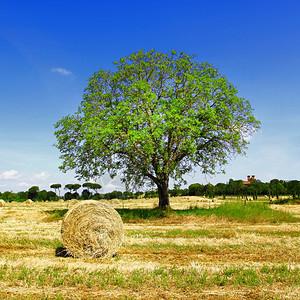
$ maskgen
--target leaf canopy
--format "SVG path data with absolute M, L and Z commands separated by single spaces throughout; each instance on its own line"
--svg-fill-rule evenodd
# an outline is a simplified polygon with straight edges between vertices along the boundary
M 196 62 L 193 56 L 173 51 L 166 53 L 139 50 L 115 63 L 115 71 L 101 69 L 90 78 L 78 111 L 61 119 L 56 125 L 57 146 L 60 151 L 63 162 L 60 170 L 74 169 L 78 178 L 93 178 L 101 176 L 108 171 L 112 177 L 119 173 L 123 181 L 129 186 L 139 187 L 149 180 L 157 185 L 161 180 L 170 178 L 181 180 L 183 175 L 189 172 L 196 166 L 200 166 L 203 172 L 212 174 L 220 170 L 235 154 L 244 154 L 249 136 L 259 128 L 259 123 L 253 115 L 251 106 L 247 100 L 238 96 L 238 91 L 212 64 Z

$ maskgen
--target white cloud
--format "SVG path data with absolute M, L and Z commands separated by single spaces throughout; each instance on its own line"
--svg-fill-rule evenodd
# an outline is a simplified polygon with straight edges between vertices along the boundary
M 117 188 L 118 186 L 111 183 L 110 183 L 106 185 L 105 188 Z
M 0 174 L 0 179 L 10 180 L 13 179 L 17 179 L 21 177 L 21 176 L 18 171 L 14 170 L 10 170 L 8 171 L 4 171 L 4 172 Z
M 25 182 L 21 182 L 17 184 L 17 186 L 24 187 L 30 187 L 31 185 Z
M 48 179 L 50 176 L 51 175 L 47 172 L 41 172 L 41 173 L 33 175 L 32 178 L 34 180 L 39 180 L 43 181 Z
M 56 68 L 52 68 L 51 72 L 52 71 L 53 72 L 60 73 L 60 74 L 68 76 L 68 75 L 72 75 L 72 72 L 64 68 L 60 68 L 58 67 Z

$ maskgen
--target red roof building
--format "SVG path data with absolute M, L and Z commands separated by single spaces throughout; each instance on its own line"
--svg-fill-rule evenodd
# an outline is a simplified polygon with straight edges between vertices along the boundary
M 247 181 L 244 181 L 243 183 L 243 187 L 247 187 L 251 182 L 257 180 L 255 178 L 255 174 L 254 176 L 253 174 L 251 178 L 249 174 L 247 177 Z

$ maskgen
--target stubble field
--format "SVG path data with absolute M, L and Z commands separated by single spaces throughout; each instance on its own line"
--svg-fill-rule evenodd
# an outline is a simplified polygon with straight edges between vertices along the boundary
M 52 212 L 64 212 L 71 205 L 66 203 L 48 202 L 31 204 L 19 203 L 9 203 L 0 209 L 0 299 L 300 299 L 300 222 L 264 222 L 238 221 L 226 217 L 189 215 L 172 215 L 162 218 L 129 220 L 124 223 L 125 235 L 124 242 L 115 257 L 99 259 L 78 259 L 56 256 L 56 249 L 62 246 L 61 233 L 61 219 Z M 211 200 L 194 197 L 171 198 L 172 209 L 185 209 L 195 205 L 208 209 L 219 205 L 223 200 Z M 119 209 L 152 208 L 158 199 L 111 201 L 112 206 Z M 300 218 L 300 205 L 272 206 L 273 210 L 283 210 Z

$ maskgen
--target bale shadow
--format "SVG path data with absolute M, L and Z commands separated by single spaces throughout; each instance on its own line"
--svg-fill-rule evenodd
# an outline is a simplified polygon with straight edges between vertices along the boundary
M 55 252 L 55 256 L 58 257 L 70 257 L 75 258 L 69 253 L 68 253 L 67 249 L 64 247 L 59 247 L 57 248 L 56 248 Z

